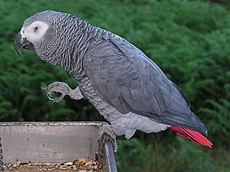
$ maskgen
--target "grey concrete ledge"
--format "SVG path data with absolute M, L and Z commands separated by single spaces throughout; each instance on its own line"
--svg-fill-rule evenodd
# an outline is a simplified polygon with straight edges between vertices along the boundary
M 107 144 L 115 138 L 103 140 L 102 134 L 106 131 L 106 136 L 111 132 L 112 134 L 112 128 L 108 123 L 104 122 L 86 122 L 83 121 L 79 122 L 0 122 L 0 137 L 1 137 L 3 161 L 5 163 L 11 163 L 19 160 L 22 162 L 43 163 L 57 163 L 70 161 L 81 158 L 89 158 L 95 160 L 99 153 L 105 156 L 99 156 L 104 158 L 103 161 L 107 167 L 111 168 L 116 169 L 115 159 L 114 159 L 112 144 Z M 110 145 L 110 149 L 103 149 L 103 147 L 108 147 L 106 146 Z M 108 165 L 108 160 L 112 165 L 114 166 Z M 108 155 L 108 150 L 110 151 Z

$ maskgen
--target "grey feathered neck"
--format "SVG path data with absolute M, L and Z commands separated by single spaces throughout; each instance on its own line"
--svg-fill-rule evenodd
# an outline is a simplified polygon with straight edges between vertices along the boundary
M 92 26 L 84 20 L 80 19 L 68 14 L 57 12 L 53 14 L 52 18 L 48 19 L 51 25 L 51 30 L 46 34 L 52 34 L 47 36 L 50 38 L 43 41 L 47 41 L 42 43 L 41 43 L 37 52 L 40 57 L 44 60 L 52 64 L 61 66 L 71 74 L 80 80 L 85 74 L 83 68 L 82 60 L 87 50 L 92 44 L 93 40 L 92 38 L 99 30 L 99 28 Z M 51 11 L 46 11 L 49 12 Z

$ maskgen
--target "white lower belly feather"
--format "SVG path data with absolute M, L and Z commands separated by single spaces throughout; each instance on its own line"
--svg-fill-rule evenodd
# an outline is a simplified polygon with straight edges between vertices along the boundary
M 88 82 L 86 81 L 81 87 L 81 92 L 82 90 L 84 92 L 84 96 L 90 101 L 104 118 L 110 122 L 114 131 L 116 135 L 124 135 L 127 139 L 131 138 L 134 134 L 136 130 L 139 130 L 145 132 L 145 133 L 158 132 L 162 131 L 171 126 L 155 122 L 149 118 L 139 115 L 130 112 L 126 114 L 121 114 L 120 112 L 110 105 L 102 100 L 98 94 L 93 89 L 89 81 Z
M 126 130 L 139 130 L 145 132 L 145 133 L 158 132 L 162 131 L 168 128 L 169 126 L 167 125 L 158 123 L 146 117 L 135 114 L 130 112 L 131 113 L 124 114 L 120 117 L 115 120 L 110 121 L 112 125 L 112 126 L 116 127 L 117 132 L 119 132 L 118 135 L 121 135 L 126 134 Z M 128 137 L 133 137 L 131 136 L 125 136 Z
M 136 130 L 139 130 L 145 132 L 145 133 L 158 132 L 165 130 L 171 126 L 155 122 L 149 118 L 139 115 L 130 112 L 126 114 L 122 114 L 117 110 L 116 109 L 99 98 L 96 99 L 99 99 L 95 102 L 91 101 L 96 108 L 99 112 L 100 114 L 104 116 L 104 118 L 110 122 L 114 131 L 116 135 L 125 135 L 126 139 L 130 138 L 134 135 Z

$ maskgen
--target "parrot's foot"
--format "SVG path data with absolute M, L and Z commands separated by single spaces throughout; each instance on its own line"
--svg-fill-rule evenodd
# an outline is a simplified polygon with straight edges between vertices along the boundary
M 66 95 L 70 96 L 70 98 L 77 100 L 82 99 L 83 97 L 83 96 L 80 91 L 79 88 L 80 87 L 75 87 L 77 88 L 73 90 L 68 86 L 69 85 L 63 82 L 54 82 L 50 84 L 49 83 L 48 87 L 44 88 L 42 88 L 46 93 L 48 98 L 54 102 L 59 103 Z M 55 92 L 57 93 L 61 93 L 61 95 L 60 96 L 56 98 L 52 98 L 52 94 Z
M 107 125 L 103 125 L 100 132 L 99 132 L 98 136 L 98 140 L 103 142 L 105 143 L 107 141 L 111 141 L 111 142 L 113 146 L 114 152 L 118 151 L 117 150 L 117 147 L 116 136 L 111 127 L 112 126 Z

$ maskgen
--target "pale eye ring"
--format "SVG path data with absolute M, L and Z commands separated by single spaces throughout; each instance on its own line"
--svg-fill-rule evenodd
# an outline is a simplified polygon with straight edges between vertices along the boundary
M 37 32 L 38 30 L 38 26 L 34 27 L 34 32 Z

